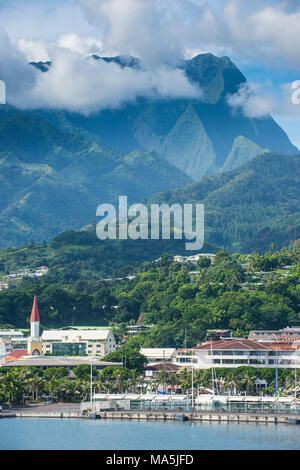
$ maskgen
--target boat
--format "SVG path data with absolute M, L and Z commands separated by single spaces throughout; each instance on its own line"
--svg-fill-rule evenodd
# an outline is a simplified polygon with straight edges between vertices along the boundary
M 175 417 L 175 420 L 180 421 L 187 421 L 190 419 L 185 415 L 181 414 L 177 414 Z

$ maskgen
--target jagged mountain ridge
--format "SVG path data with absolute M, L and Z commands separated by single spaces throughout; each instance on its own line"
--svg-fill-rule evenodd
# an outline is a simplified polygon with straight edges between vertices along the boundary
M 227 102 L 227 96 L 237 92 L 240 85 L 246 83 L 246 78 L 228 57 L 218 57 L 208 53 L 199 55 L 190 60 L 183 61 L 177 66 L 183 69 L 189 80 L 201 88 L 203 95 L 201 99 L 152 99 L 138 98 L 136 102 L 118 110 L 104 110 L 87 117 L 74 113 L 50 113 L 44 118 L 51 119 L 54 125 L 75 129 L 91 134 L 93 139 L 98 139 L 101 144 L 115 149 L 130 152 L 140 147 L 150 151 L 155 151 L 184 171 L 195 180 L 204 176 L 220 172 L 232 150 L 236 138 L 241 136 L 250 141 L 250 158 L 252 155 L 253 143 L 263 149 L 284 154 L 295 154 L 299 150 L 292 145 L 286 134 L 271 117 L 261 118 L 247 118 L 240 112 L 233 112 Z M 137 58 L 124 56 L 110 57 L 101 57 L 93 55 L 94 59 L 117 63 L 122 67 L 143 67 Z M 180 131 L 190 127 L 194 130 L 190 136 L 182 135 Z M 241 158 L 235 148 L 238 163 L 231 162 L 231 167 L 236 167 Z M 41 62 L 35 65 L 41 69 Z M 48 62 L 44 67 L 49 67 Z

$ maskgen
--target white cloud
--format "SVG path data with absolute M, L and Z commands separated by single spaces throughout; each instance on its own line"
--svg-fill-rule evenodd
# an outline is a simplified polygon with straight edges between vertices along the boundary
M 297 95 L 300 96 L 299 88 L 297 89 L 293 88 L 293 83 L 286 83 L 276 86 L 271 82 L 269 81 L 263 84 L 260 84 L 248 82 L 241 85 L 237 93 L 227 96 L 227 101 L 233 110 L 239 110 L 247 117 L 251 118 L 256 117 L 261 118 L 269 116 L 271 114 L 289 117 L 300 116 L 300 104 L 296 104 L 293 99 L 293 95 L 297 92 Z
M 106 107 L 117 107 L 140 96 L 200 97 L 200 90 L 190 84 L 184 74 L 176 65 L 182 58 L 191 57 L 202 51 L 210 51 L 219 55 L 232 55 L 246 61 L 268 61 L 269 67 L 300 67 L 299 45 L 300 41 L 300 6 L 298 1 L 288 0 L 272 0 L 267 7 L 264 0 L 254 0 L 250 3 L 240 0 L 67 0 L 61 3 L 55 0 L 52 7 L 37 1 L 14 0 L 10 7 L 0 5 L 0 21 L 6 24 L 19 48 L 13 46 L 5 33 L 0 33 L 0 72 L 8 81 L 8 101 L 18 106 L 36 107 L 40 106 L 89 112 Z M 280 92 L 272 86 L 248 84 L 235 95 L 228 98 L 231 106 L 242 111 L 245 115 L 261 117 L 282 110 L 287 114 L 298 114 L 288 101 L 288 84 Z M 107 55 L 129 54 L 141 57 L 145 70 L 138 70 L 86 59 L 90 54 Z M 46 75 L 27 65 L 25 55 L 29 61 L 51 60 L 54 64 Z
M 161 66 L 148 70 L 140 70 L 127 67 L 122 68 L 116 63 L 108 63 L 102 60 L 94 60 L 73 52 L 69 49 L 56 46 L 52 46 L 51 51 L 52 66 L 47 73 L 38 73 L 31 85 L 20 94 L 11 97 L 10 104 L 23 108 L 37 108 L 42 107 L 71 110 L 88 114 L 106 108 L 118 108 L 128 102 L 134 102 L 138 96 L 184 98 L 198 98 L 202 95 L 200 89 L 190 83 L 182 70 Z
M 48 41 L 40 39 L 41 40 L 31 40 L 23 37 L 18 40 L 18 49 L 25 54 L 26 57 L 29 62 L 37 62 L 41 61 L 46 62 L 50 60 L 50 57 L 48 51 L 49 47 L 51 47 L 51 43 Z
M 264 85 L 252 83 L 247 82 L 242 84 L 239 88 L 238 92 L 234 94 L 227 96 L 227 101 L 230 106 L 234 109 L 240 109 L 245 116 L 251 118 L 258 117 L 256 118 L 261 118 L 269 116 L 274 109 L 274 102 L 271 96 L 266 93 L 266 86 Z
M 100 55 L 104 53 L 103 44 L 101 40 L 89 37 L 80 37 L 74 33 L 70 33 L 59 37 L 57 42 L 59 46 L 63 48 L 70 49 L 72 52 L 87 56 L 93 54 Z
M 12 45 L 7 34 L 4 30 L 0 29 L 0 79 L 4 81 L 6 85 L 7 101 L 9 104 L 16 96 L 18 97 L 22 96 L 26 91 L 35 82 L 38 72 L 28 65 L 25 55 Z
M 137 56 L 147 65 L 161 63 L 174 63 L 182 53 L 182 47 L 178 39 L 174 42 L 170 39 L 168 20 L 164 6 L 165 2 L 154 0 L 78 0 L 78 2 L 83 8 L 92 24 L 103 31 L 105 39 L 105 44 L 108 49 L 118 50 L 123 54 L 133 55 Z M 174 6 L 177 0 L 173 0 L 170 13 L 174 12 Z
M 242 0 L 85 0 L 77 0 L 92 24 L 101 30 L 105 44 L 126 54 L 134 54 L 150 62 L 175 61 L 187 54 L 189 50 L 209 50 L 214 53 L 239 56 L 243 60 L 267 60 L 275 68 L 285 63 L 296 68 L 300 65 L 299 45 L 300 41 L 300 1 L 286 0 L 274 0 L 267 6 L 265 0 L 253 0 L 249 2 Z

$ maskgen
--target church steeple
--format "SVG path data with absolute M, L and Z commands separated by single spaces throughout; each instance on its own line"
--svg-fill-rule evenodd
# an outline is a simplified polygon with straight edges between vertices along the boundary
M 33 306 L 32 308 L 30 320 L 30 336 L 28 339 L 28 346 L 27 350 L 29 355 L 41 355 L 42 353 L 42 343 L 40 337 L 39 329 L 40 325 L 40 319 L 38 305 L 36 296 L 34 296 Z
M 37 300 L 36 296 L 34 296 L 34 300 L 31 315 L 30 320 L 31 324 L 33 322 L 40 322 L 40 319 L 38 307 Z

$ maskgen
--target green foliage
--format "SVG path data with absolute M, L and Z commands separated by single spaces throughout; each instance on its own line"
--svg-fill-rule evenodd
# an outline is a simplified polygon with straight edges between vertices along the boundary
M 147 362 L 148 362 L 146 357 L 140 354 L 138 350 L 132 349 L 127 346 L 123 346 L 117 351 L 109 354 L 102 360 L 110 362 L 122 362 L 124 367 L 130 370 L 135 370 L 140 373 L 144 372 Z
M 155 195 L 148 199 L 149 206 L 153 203 L 181 204 L 190 203 L 202 203 L 205 207 L 205 240 L 231 252 L 266 252 L 273 241 L 277 247 L 287 246 L 300 236 L 300 214 L 299 210 L 300 190 L 300 160 L 299 155 L 291 156 L 275 154 L 264 154 L 251 160 L 234 170 L 214 176 L 208 176 L 195 183 L 184 188 Z

